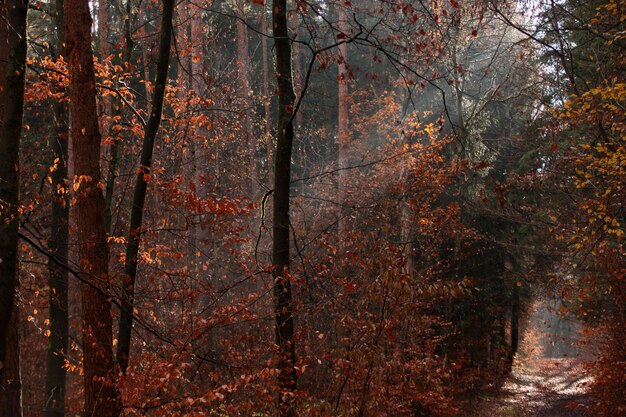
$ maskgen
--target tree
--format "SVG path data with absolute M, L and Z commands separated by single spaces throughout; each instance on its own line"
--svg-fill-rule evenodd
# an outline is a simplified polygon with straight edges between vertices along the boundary
M 50 337 L 48 346 L 45 394 L 45 409 L 47 417 L 60 417 L 64 416 L 66 384 L 66 370 L 64 366 L 68 349 L 69 326 L 68 281 L 68 271 L 50 257 L 48 261 L 48 268 Z M 69 222 L 69 202 L 68 173 L 69 156 L 68 147 L 68 114 L 67 103 L 57 100 L 54 104 L 54 136 L 51 142 L 52 150 L 52 171 L 51 176 L 52 208 L 51 212 L 49 248 L 52 255 L 63 262 L 67 263 L 68 257 Z M 63 0 L 56 0 L 55 5 L 55 12 L 54 16 L 57 31 L 52 48 L 52 54 L 58 58 L 63 55 L 64 31 Z
M 590 412 L 595 416 L 610 416 L 626 412 L 624 381 L 626 347 L 626 317 L 623 240 L 626 233 L 626 220 L 624 204 L 626 200 L 626 120 L 624 109 L 626 102 L 626 79 L 623 74 L 626 61 L 626 44 L 623 33 L 626 28 L 626 3 L 622 0 L 608 0 L 589 3 L 572 1 L 550 7 L 546 13 L 552 31 L 547 41 L 557 49 L 561 64 L 560 71 L 567 74 L 568 83 L 559 82 L 565 97 L 555 102 L 552 117 L 558 127 L 554 129 L 555 141 L 551 162 L 559 174 L 554 179 L 563 195 L 571 201 L 569 210 L 563 210 L 558 205 L 550 215 L 555 223 L 555 246 L 560 244 L 565 255 L 560 265 L 574 277 L 560 283 L 566 304 L 572 312 L 582 317 L 600 342 L 600 355 L 588 366 L 595 378 L 590 390 L 595 400 Z M 570 287 L 573 280 L 576 285 L 573 292 Z
M 346 42 L 341 42 L 338 47 L 339 54 L 338 61 L 338 73 L 337 77 L 338 89 L 337 101 L 338 105 L 337 139 L 338 147 L 338 168 L 339 172 L 338 181 L 339 204 L 340 208 L 339 213 L 339 238 L 343 236 L 346 229 L 346 224 L 348 213 L 347 205 L 348 201 L 347 197 L 348 193 L 348 176 L 350 145 L 350 139 L 348 127 L 349 117 L 348 111 L 349 107 L 348 102 L 348 82 L 350 78 L 350 74 L 348 68 L 348 46 Z M 348 13 L 346 9 L 350 4 L 349 2 L 341 2 L 337 3 L 338 19 L 337 26 L 342 40 L 349 37 L 348 28 Z
M 16 0 L 0 6 L 0 26 L 4 26 L 8 36 L 2 41 L 7 43 L 3 47 L 9 62 L 0 74 L 3 82 L 0 89 L 2 104 L 2 128 L 0 132 L 0 154 L 5 158 L 0 169 L 0 298 L 0 365 L 4 362 L 7 351 L 7 342 L 15 298 L 15 291 L 18 280 L 18 242 L 19 178 L 20 168 L 19 153 L 22 130 L 26 60 L 26 33 L 27 1 Z M 2 377 L 2 368 L 0 368 L 0 381 Z
M 264 2 L 261 9 L 261 36 L 262 56 L 263 80 L 262 84 L 264 101 L 264 128 L 266 147 L 266 158 L 268 167 L 271 166 L 272 156 L 272 150 L 273 146 L 271 134 L 271 98 L 269 85 L 269 72 L 267 38 L 269 36 L 267 32 L 267 12 Z
M 236 5 L 237 25 L 237 74 L 240 85 L 240 89 L 239 94 L 241 98 L 241 104 L 243 108 L 243 116 L 241 119 L 241 132 L 243 136 L 243 140 L 247 145 L 248 149 L 249 171 L 249 183 L 250 195 L 254 201 L 258 188 L 258 174 L 257 161 L 258 157 L 256 137 L 254 133 L 253 112 L 253 103 L 252 98 L 253 94 L 250 76 L 251 68 L 251 63 L 249 53 L 249 47 L 248 32 L 245 19 L 246 19 L 245 0 L 237 0 Z
M 123 373 L 127 371 L 129 357 L 133 317 L 134 299 L 137 271 L 138 256 L 141 239 L 144 208 L 148 184 L 150 180 L 153 150 L 161 119 L 169 66 L 174 0 L 163 0 L 163 11 L 157 68 L 156 79 L 150 115 L 145 129 L 139 169 L 137 174 L 132 204 L 125 261 L 122 306 L 118 337 L 117 360 Z
M 90 416 L 101 417 L 116 416 L 119 405 L 119 395 L 116 389 L 112 345 L 112 328 L 111 301 L 109 297 L 108 250 L 104 220 L 104 198 L 101 190 L 99 157 L 101 141 L 96 104 L 96 87 L 91 40 L 91 18 L 88 0 L 66 0 L 64 4 L 66 53 L 69 67 L 70 135 L 74 152 L 74 174 L 73 187 L 76 192 L 76 209 L 78 255 L 80 268 L 82 304 L 82 318 L 85 414 Z
M 0 413 L 18 417 L 22 415 L 21 400 L 21 388 L 19 334 L 19 310 L 16 304 L 16 293 L 19 279 L 18 260 L 18 210 L 20 202 L 20 189 L 19 180 L 20 168 L 19 153 L 22 128 L 26 63 L 26 35 L 27 1 L 16 0 L 0 5 L 0 35 L 4 39 L 0 56 L 9 58 L 7 64 L 0 65 L 0 118 L 2 122 L 0 134 L 0 151 L 6 158 L 0 171 L 0 269 L 0 365 Z
M 272 258 L 273 264 L 276 342 L 279 347 L 279 416 L 284 417 L 297 416 L 295 392 L 297 384 L 296 363 L 296 349 L 294 335 L 294 327 L 290 264 L 290 216 L 289 211 L 290 203 L 291 157 L 294 134 L 294 114 L 295 96 L 292 78 L 291 57 L 291 41 L 288 33 L 286 0 L 274 0 L 272 8 L 273 24 L 273 33 L 275 41 L 275 70 L 279 102 L 276 132 L 276 146 L 274 172 L 273 210 L 273 245 Z

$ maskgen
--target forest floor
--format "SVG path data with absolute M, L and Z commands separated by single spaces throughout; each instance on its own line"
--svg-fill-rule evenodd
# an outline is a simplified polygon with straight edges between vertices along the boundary
M 503 385 L 498 391 L 482 398 L 480 407 L 475 416 L 494 417 L 585 417 L 586 387 L 590 381 L 585 375 L 577 359 L 551 358 L 534 359 L 515 365 L 512 372 Z
M 580 345 L 581 327 L 573 322 L 567 322 L 556 313 L 558 306 L 550 305 L 545 302 L 537 302 L 529 313 L 526 330 L 521 342 L 520 351 L 515 360 L 511 372 L 499 389 L 480 397 L 473 417 L 585 417 L 586 404 L 588 400 L 587 390 L 592 380 L 586 374 L 583 366 L 584 348 Z

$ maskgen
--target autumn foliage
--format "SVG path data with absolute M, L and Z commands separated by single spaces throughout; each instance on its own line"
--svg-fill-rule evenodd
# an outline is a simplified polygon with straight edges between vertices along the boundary
M 60 47 L 59 2 L 30 5 L 22 131 L 19 207 L 14 216 L 0 206 L 5 224 L 19 220 L 19 286 L 15 305 L 21 357 L 23 417 L 55 417 L 94 412 L 94 416 L 412 416 L 467 416 L 485 392 L 496 393 L 517 359 L 531 301 L 548 293 L 560 299 L 560 313 L 580 320 L 595 351 L 584 368 L 593 378 L 584 404 L 591 416 L 624 414 L 625 339 L 624 235 L 626 108 L 625 0 L 545 2 L 532 9 L 516 2 L 396 1 L 207 1 L 173 3 L 172 38 L 163 40 L 161 28 L 167 27 L 166 2 L 73 2 L 94 10 L 91 45 L 70 28 L 68 45 Z M 69 274 L 66 347 L 45 354 L 56 324 L 54 281 L 48 281 L 49 264 Z M 131 318 L 130 353 L 114 359 L 121 317 Z M 62 358 L 64 405 L 49 393 L 55 383 L 50 357 Z M 60 243 L 52 219 L 55 207 L 69 208 L 68 236 Z M 73 137 L 67 156 L 54 145 Z M 138 186 L 144 187 L 141 208 L 132 202 Z M 93 82 L 82 77 L 88 63 L 93 63 Z M 148 165 L 139 161 L 151 136 Z M 162 115 L 153 110 L 162 92 Z

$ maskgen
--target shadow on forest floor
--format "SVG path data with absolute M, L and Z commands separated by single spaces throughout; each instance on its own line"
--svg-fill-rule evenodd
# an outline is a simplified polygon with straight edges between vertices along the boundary
M 472 416 L 515 417 L 585 417 L 586 388 L 591 380 L 584 376 L 584 372 L 575 359 L 534 359 L 530 364 L 516 365 L 511 373 L 499 391 L 483 398 L 479 407 Z
M 531 325 L 522 347 L 521 359 L 516 359 L 510 375 L 504 381 L 500 389 L 495 392 L 484 394 L 478 401 L 478 405 L 470 417 L 586 417 L 585 406 L 588 400 L 587 390 L 593 379 L 586 375 L 580 357 L 550 357 L 546 352 L 554 343 L 550 343 L 545 335 L 553 331 L 550 316 L 554 316 L 543 307 L 537 306 L 531 314 Z M 575 350 L 574 337 L 577 330 L 573 327 L 567 331 L 573 336 L 556 344 L 566 345 Z

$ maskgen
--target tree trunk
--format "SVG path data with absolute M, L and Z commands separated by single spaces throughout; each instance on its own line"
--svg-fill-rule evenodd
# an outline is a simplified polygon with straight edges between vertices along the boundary
M 338 74 L 337 78 L 338 86 L 338 127 L 337 131 L 338 151 L 338 193 L 340 206 L 338 227 L 340 238 L 344 235 L 348 213 L 346 197 L 347 195 L 348 166 L 349 144 L 348 119 L 348 86 L 347 84 L 349 76 L 347 66 L 347 45 L 345 42 L 338 45 L 339 53 Z M 347 14 L 344 5 L 338 5 L 338 27 L 339 31 L 347 36 L 348 29 L 347 18 Z
M 202 9 L 192 2 L 190 2 L 189 15 L 190 13 L 191 53 L 192 57 L 191 62 L 191 87 L 195 95 L 199 97 L 203 94 L 202 88 L 204 85 L 204 60 L 203 51 L 204 29 L 202 22 Z M 207 183 L 201 178 L 206 171 L 201 170 L 206 168 L 200 162 L 201 156 L 206 148 L 204 141 L 197 140 L 198 137 L 202 138 L 208 136 L 203 131 L 203 127 L 194 126 L 194 136 L 190 142 L 189 151 L 192 162 L 190 168 L 192 172 L 190 178 L 194 183 L 197 197 L 203 199 L 207 197 L 208 190 Z M 198 218 L 198 223 L 194 224 L 191 234 L 190 241 L 193 245 L 194 251 L 194 256 L 198 252 L 199 246 L 207 238 L 207 234 L 204 229 L 203 220 L 207 217 L 202 214 Z M 196 257 L 192 265 L 192 275 L 196 275 L 202 258 Z
M 74 154 L 74 167 L 76 195 L 76 209 L 78 254 L 83 282 L 81 286 L 82 299 L 83 350 L 85 415 L 92 417 L 105 417 L 118 415 L 119 395 L 115 386 L 115 375 L 111 343 L 112 332 L 111 302 L 106 293 L 110 285 L 108 273 L 108 249 L 104 224 L 104 200 L 100 187 L 100 166 L 99 162 L 101 141 L 96 106 L 96 92 L 91 41 L 91 18 L 88 0 L 65 0 L 65 41 L 70 80 L 69 84 L 71 137 Z
M 200 90 L 201 81 L 203 80 L 203 40 L 202 9 L 194 4 L 190 4 L 189 12 L 191 16 L 191 30 L 191 51 L 192 55 L 191 66 L 191 86 L 197 96 L 203 93 Z
M 279 100 L 275 162 L 273 204 L 273 265 L 275 312 L 276 342 L 279 347 L 279 412 L 279 417 L 292 417 L 297 415 L 295 396 L 295 391 L 297 386 L 296 361 L 291 283 L 289 270 L 290 262 L 290 243 L 289 239 L 290 217 L 289 211 L 290 194 L 291 155 L 294 136 L 293 115 L 295 99 L 292 80 L 291 55 L 291 46 L 288 32 L 286 0 L 274 0 L 272 10 L 276 57 L 275 68 Z
M 301 54 L 301 50 L 299 42 L 299 26 L 300 22 L 297 20 L 293 24 L 293 36 L 295 41 L 293 44 L 293 76 L 294 88 L 297 97 L 300 97 L 302 92 L 302 75 Z M 301 128 L 302 122 L 302 112 L 298 111 L 295 116 L 295 128 L 297 129 Z M 300 16 L 296 12 L 296 19 Z
M 143 64 L 143 69 L 144 91 L 146 99 L 146 107 L 148 106 L 147 102 L 147 98 L 150 97 L 150 93 L 148 81 L 150 80 L 150 66 L 151 54 L 149 49 L 147 45 L 143 45 L 141 52 L 142 56 Z M 149 26 L 147 23 L 153 21 L 151 16 L 146 16 L 147 10 L 147 4 L 140 4 L 138 8 L 138 20 L 141 22 L 146 22 L 144 29 L 147 33 Z
M 172 20 L 174 0 L 163 0 L 163 11 L 156 79 L 150 115 L 144 134 L 140 165 L 140 169 L 137 175 L 132 204 L 124 273 L 125 273 L 122 297 L 122 308 L 119 326 L 117 354 L 117 360 L 123 373 L 127 371 L 129 358 L 134 304 L 134 289 L 136 281 L 138 252 L 141 238 L 141 229 L 145 202 L 155 140 L 160 125 L 166 84 L 168 72 L 172 31 Z
M 49 259 L 48 263 L 49 307 L 50 334 L 47 355 L 47 369 L 45 385 L 45 404 L 44 408 L 46 417 L 62 417 L 64 413 L 64 405 L 66 382 L 66 370 L 63 365 L 68 351 L 69 324 L 68 315 L 68 271 Z M 66 103 L 56 102 L 54 106 L 55 122 L 55 138 L 52 142 L 53 164 L 54 169 L 51 174 L 51 191 L 53 196 L 52 203 L 49 246 L 50 251 L 56 258 L 64 261 L 68 260 L 69 212 L 69 197 L 67 181 L 68 177 L 68 115 Z M 58 56 L 62 50 L 64 41 L 63 24 L 63 0 L 56 0 L 55 5 L 55 23 L 57 27 L 57 38 L 53 48 L 54 54 Z
M 265 6 L 263 6 L 261 20 L 262 44 L 263 72 L 263 85 L 264 107 L 265 121 L 266 153 L 268 172 L 272 162 L 272 150 L 273 148 L 271 130 L 271 102 L 273 94 L 270 94 L 269 79 L 269 71 L 268 54 L 267 39 L 268 35 L 267 30 L 267 14 Z
M 19 320 L 20 308 L 16 305 L 13 313 L 11 317 L 11 323 L 7 338 L 7 350 L 4 363 L 5 365 L 0 386 L 0 416 L 22 417 L 22 385 L 20 367 L 20 351 L 19 346 L 20 342 L 19 325 Z
M 98 0 L 98 45 L 99 59 L 101 63 L 109 56 L 111 50 L 109 42 L 109 26 L 107 12 L 107 0 Z M 112 95 L 106 95 L 101 99 L 102 107 L 102 114 L 105 116 L 112 116 Z M 111 121 L 106 117 L 100 118 L 101 126 L 101 136 L 105 139 L 105 143 L 109 140 L 111 125 Z M 106 229 L 107 233 L 109 230 L 107 227 Z
M 23 114 L 26 50 L 26 20 L 28 3 L 24 0 L 13 0 L 7 5 L 3 2 L 0 12 L 0 25 L 9 25 L 1 30 L 9 33 L 1 39 L 3 52 L 9 52 L 1 56 L 9 59 L 0 77 L 3 82 L 0 89 L 2 105 L 2 128 L 0 132 L 0 154 L 3 158 L 0 168 L 0 241 L 0 275 L 0 365 L 4 362 L 7 349 L 7 337 L 11 324 L 11 319 L 18 277 L 18 232 L 19 176 L 19 153 Z M 2 366 L 0 366 L 0 378 L 2 374 Z
M 513 291 L 513 296 L 511 312 L 511 339 L 509 359 L 512 364 L 513 359 L 518 350 L 519 342 L 519 326 L 520 304 L 519 287 L 515 284 Z
M 258 190 L 257 143 L 254 134 L 252 113 L 254 106 L 252 98 L 251 78 L 250 73 L 251 65 L 249 55 L 248 31 L 245 21 L 245 6 L 246 2 L 243 0 L 237 0 L 236 8 L 237 16 L 237 66 L 242 109 L 243 113 L 241 118 L 243 126 L 241 130 L 243 134 L 243 140 L 248 146 L 249 176 L 248 180 L 249 184 L 249 191 L 251 199 L 255 201 Z
M 109 44 L 109 28 L 107 12 L 106 8 L 107 2 L 106 0 L 98 0 L 98 25 L 99 33 L 98 46 L 101 59 L 102 60 L 106 59 L 109 55 L 110 51 Z

